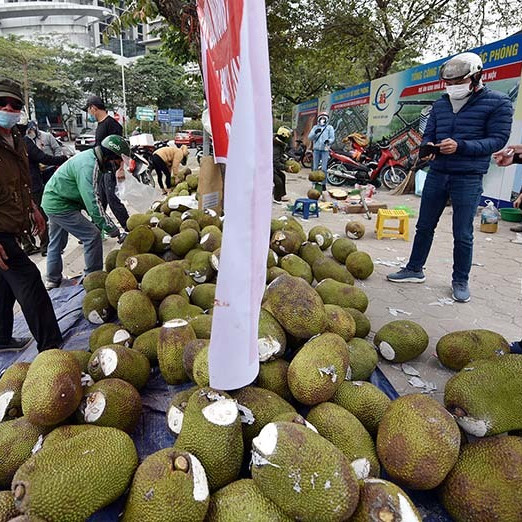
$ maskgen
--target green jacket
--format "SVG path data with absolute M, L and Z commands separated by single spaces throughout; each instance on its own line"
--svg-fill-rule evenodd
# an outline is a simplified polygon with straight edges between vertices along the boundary
M 42 201 L 42 207 L 47 215 L 60 214 L 76 210 L 86 210 L 94 223 L 97 227 L 108 232 L 114 231 L 115 226 L 102 208 L 98 195 L 98 187 L 101 174 L 93 148 L 75 155 L 58 168 L 46 185 L 44 191 Z

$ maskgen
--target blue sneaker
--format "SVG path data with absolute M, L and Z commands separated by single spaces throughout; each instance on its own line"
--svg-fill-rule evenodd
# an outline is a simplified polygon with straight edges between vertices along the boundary
M 402 268 L 397 272 L 387 275 L 387 279 L 392 282 L 403 283 L 423 283 L 426 279 L 423 271 L 414 271 L 406 268 Z
M 452 289 L 453 291 L 452 296 L 455 301 L 464 303 L 470 301 L 470 294 L 469 287 L 467 282 L 458 282 L 454 281 L 452 284 Z

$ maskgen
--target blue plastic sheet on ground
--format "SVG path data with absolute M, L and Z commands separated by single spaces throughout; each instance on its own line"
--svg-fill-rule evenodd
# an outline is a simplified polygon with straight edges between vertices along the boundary
M 143 404 L 143 411 L 140 422 L 132 436 L 141 462 L 145 457 L 161 449 L 172 446 L 175 440 L 166 425 L 166 411 L 171 398 L 177 392 L 188 387 L 190 385 L 172 386 L 166 384 L 157 368 L 154 368 L 146 387 L 141 392 Z M 55 311 L 62 332 L 65 350 L 88 350 L 89 335 L 97 327 L 83 318 L 82 305 L 84 294 L 83 286 L 70 286 L 52 290 L 50 293 Z M 440 504 L 435 491 L 414 491 L 405 489 L 423 517 L 423 522 L 451 522 L 451 518 Z M 15 362 L 30 361 L 38 355 L 34 341 L 24 352 L 12 352 L 0 353 L 0 373 Z M 126 501 L 124 496 L 112 504 L 90 517 L 88 522 L 108 522 L 117 521 Z M 397 398 L 398 394 L 381 370 L 377 368 L 370 378 L 370 382 L 381 389 L 391 399 Z M 14 335 L 18 337 L 30 336 L 26 322 L 21 313 L 17 313 L 15 318 Z

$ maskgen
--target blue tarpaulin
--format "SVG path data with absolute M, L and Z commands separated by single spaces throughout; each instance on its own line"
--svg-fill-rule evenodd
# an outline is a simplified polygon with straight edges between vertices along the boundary
M 157 368 L 154 368 L 148 383 L 141 393 L 143 404 L 143 412 L 139 423 L 132 437 L 135 443 L 141 461 L 147 456 L 159 450 L 173 445 L 175 439 L 166 426 L 166 411 L 172 395 L 190 385 L 172 386 L 166 384 Z M 82 305 L 84 294 L 83 286 L 70 286 L 55 289 L 50 292 L 56 314 L 64 339 L 64 349 L 69 350 L 88 350 L 89 335 L 97 327 L 83 318 Z M 414 491 L 405 489 L 416 505 L 423 517 L 423 522 L 451 522 L 451 518 L 440 504 L 435 491 Z M 34 341 L 24 352 L 12 352 L 0 353 L 0 373 L 15 362 L 32 361 L 37 355 L 36 345 Z M 116 521 L 124 506 L 124 497 L 90 517 L 89 522 L 109 522 Z M 370 382 L 378 387 L 392 399 L 398 398 L 398 393 L 378 367 L 371 377 Z M 19 337 L 30 336 L 25 320 L 20 312 L 15 317 L 14 336 Z

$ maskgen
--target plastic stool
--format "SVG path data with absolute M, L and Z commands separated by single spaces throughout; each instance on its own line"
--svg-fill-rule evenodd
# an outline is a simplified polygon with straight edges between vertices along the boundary
M 291 215 L 302 215 L 303 219 L 307 219 L 311 216 L 319 217 L 319 208 L 317 200 L 306 198 L 300 198 L 295 201 L 293 210 Z
M 376 227 L 375 231 L 379 240 L 383 238 L 401 238 L 407 241 L 409 240 L 409 215 L 403 210 L 383 209 L 379 209 L 377 217 Z M 385 221 L 390 219 L 398 219 L 398 227 L 385 226 Z

